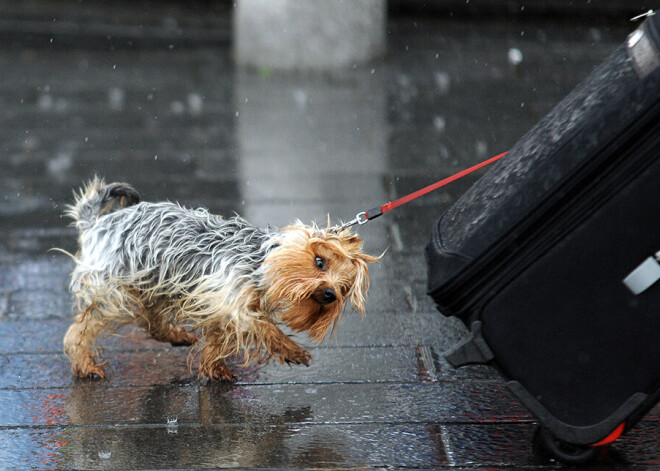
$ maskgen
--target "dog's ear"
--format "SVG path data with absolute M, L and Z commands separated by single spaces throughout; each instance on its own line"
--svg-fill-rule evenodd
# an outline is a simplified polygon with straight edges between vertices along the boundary
M 363 241 L 358 235 L 353 233 L 348 228 L 341 231 L 337 234 L 341 241 L 342 245 L 346 250 L 348 256 L 355 267 L 356 273 L 350 290 L 347 296 L 354 309 L 358 311 L 360 315 L 364 315 L 366 298 L 370 283 L 368 264 L 378 261 L 382 256 L 376 257 L 366 254 L 362 251 L 363 245 Z
M 356 270 L 356 274 L 351 288 L 348 294 L 348 299 L 355 310 L 357 310 L 360 315 L 364 315 L 365 311 L 365 305 L 367 293 L 370 285 L 370 280 L 369 271 L 367 263 L 372 263 L 380 259 L 363 253 L 360 253 L 353 256 L 352 259 L 353 264 Z

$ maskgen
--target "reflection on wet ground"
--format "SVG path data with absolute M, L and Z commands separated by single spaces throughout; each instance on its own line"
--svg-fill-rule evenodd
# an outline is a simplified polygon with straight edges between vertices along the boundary
M 373 272 L 367 316 L 348 315 L 333 340 L 311 348 L 315 362 L 308 368 L 270 365 L 239 370 L 236 385 L 202 383 L 186 365 L 187 351 L 161 345 L 131 327 L 104 342 L 109 378 L 97 384 L 73 379 L 60 348 L 71 310 L 67 286 L 71 260 L 51 247 L 75 251 L 75 234 L 61 214 L 73 188 L 94 174 L 131 182 L 147 200 L 171 199 L 187 205 L 204 205 L 221 214 L 239 213 L 258 225 L 283 225 L 295 219 L 325 221 L 329 213 L 335 222 L 419 188 L 508 148 L 626 37 L 630 27 L 595 23 L 396 19 L 390 20 L 386 60 L 322 76 L 234 70 L 228 42 L 188 38 L 173 48 L 157 42 L 140 48 L 99 43 L 57 48 L 33 38 L 0 47 L 0 131 L 1 139 L 0 214 L 0 460 L 5 468 L 140 469 L 242 467 L 552 467 L 556 464 L 531 452 L 534 419 L 510 395 L 490 370 L 476 367 L 454 371 L 439 354 L 466 333 L 456 321 L 439 316 L 426 296 L 423 251 L 431 224 L 477 177 L 470 177 L 361 228 L 368 252 L 389 251 Z M 658 467 L 658 410 L 654 411 L 633 433 L 599 455 L 598 465 Z

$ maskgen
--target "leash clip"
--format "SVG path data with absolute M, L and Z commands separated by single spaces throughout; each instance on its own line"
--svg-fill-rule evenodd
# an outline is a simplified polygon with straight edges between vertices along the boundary
M 367 212 L 359 212 L 353 220 L 346 222 L 339 226 L 337 230 L 340 231 L 350 227 L 357 224 L 361 225 L 365 224 L 369 220 Z

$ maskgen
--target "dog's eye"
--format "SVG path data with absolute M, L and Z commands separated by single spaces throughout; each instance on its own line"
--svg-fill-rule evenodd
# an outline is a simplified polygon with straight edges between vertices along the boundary
M 325 271 L 326 267 L 326 261 L 322 258 L 318 256 L 316 256 L 315 261 L 316 267 L 323 271 Z

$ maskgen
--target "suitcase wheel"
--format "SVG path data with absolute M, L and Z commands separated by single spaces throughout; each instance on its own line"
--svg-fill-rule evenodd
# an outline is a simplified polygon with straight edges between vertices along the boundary
M 560 461 L 567 464 L 581 464 L 591 460 L 598 454 L 598 448 L 589 446 L 572 444 L 564 441 L 558 438 L 545 426 L 539 426 L 536 431 L 535 436 L 535 441 L 546 453 Z

